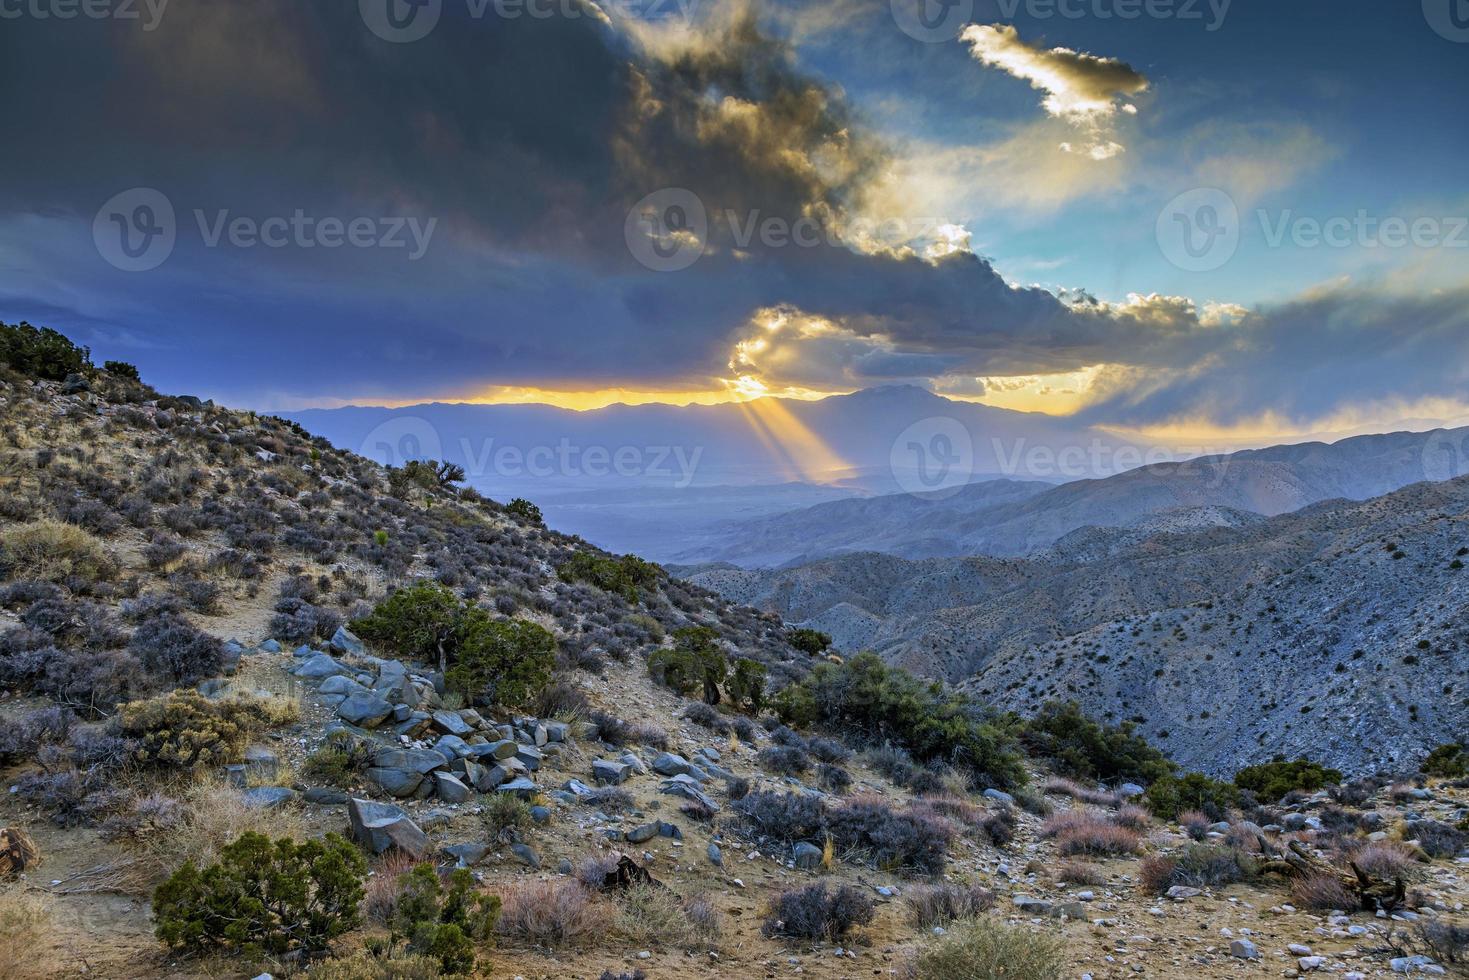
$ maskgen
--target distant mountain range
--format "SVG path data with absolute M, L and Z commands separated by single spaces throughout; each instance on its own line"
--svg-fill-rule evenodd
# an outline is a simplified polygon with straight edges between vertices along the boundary
M 877 551 L 909 558 L 973 555 L 1011 556 L 1035 553 L 1086 527 L 1128 528 L 1164 512 L 1191 511 L 1188 521 L 1207 524 L 1226 519 L 1219 510 L 1273 516 L 1331 498 L 1368 499 L 1416 482 L 1469 474 L 1469 431 L 1468 427 L 1424 433 L 1403 432 L 1355 437 L 1330 444 L 1316 442 L 1273 447 L 1140 467 L 1105 479 L 1082 479 L 1056 486 L 1030 481 L 1001 480 L 971 485 L 938 500 L 923 494 L 898 494 L 863 500 L 842 500 L 732 523 L 713 532 L 677 556 L 682 563 L 729 562 L 744 566 L 781 565 L 859 551 Z
M 1064 480 L 1108 475 L 1129 464 L 1167 456 L 1166 450 L 1136 448 L 1106 433 L 1054 417 L 944 399 L 917 387 L 891 386 L 813 401 L 766 398 L 747 403 L 708 406 L 618 405 L 584 413 L 537 405 L 426 404 L 403 408 L 355 407 L 299 411 L 288 416 L 343 448 L 395 466 L 411 458 L 446 459 L 464 466 L 472 486 L 500 500 L 522 495 L 537 502 L 556 529 L 580 534 L 612 549 L 636 551 L 654 559 L 672 559 L 697 546 L 717 547 L 720 526 L 839 499 L 907 491 L 943 496 L 974 482 L 1002 477 L 1053 484 Z

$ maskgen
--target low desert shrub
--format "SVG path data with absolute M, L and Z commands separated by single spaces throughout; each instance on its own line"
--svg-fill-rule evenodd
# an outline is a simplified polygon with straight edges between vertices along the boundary
M 1008 926 L 985 918 L 959 927 L 919 950 L 911 966 L 913 980 L 977 980 L 981 978 L 1004 978 L 1008 980 L 1051 980 L 1062 975 L 1064 944 L 1059 938 L 1022 928 Z
M 947 926 L 955 920 L 975 917 L 993 906 L 995 901 L 994 893 L 977 885 L 938 884 L 934 885 L 919 885 L 909 888 L 906 894 L 910 920 L 916 928 L 927 930 L 937 926 Z
M 314 966 L 306 976 L 313 980 L 439 980 L 443 977 L 438 960 L 430 957 L 394 953 L 384 947 L 367 949 L 344 957 L 329 959 Z
M 1020 729 L 1020 740 L 1032 756 L 1047 760 L 1058 773 L 1073 778 L 1112 782 L 1127 780 L 1153 781 L 1172 772 L 1174 767 L 1161 752 L 1136 733 L 1133 722 L 1123 722 L 1119 727 L 1107 726 L 1086 716 L 1076 702 L 1052 702 L 1044 704 L 1034 717 L 1025 721 Z
M 1191 844 L 1174 857 L 1153 857 L 1145 860 L 1140 871 L 1140 882 L 1145 891 L 1160 895 L 1175 885 L 1198 887 L 1211 887 L 1253 880 L 1259 872 L 1254 858 L 1233 848 L 1201 844 Z
M 1433 858 L 1451 858 L 1457 856 L 1469 843 L 1469 834 L 1445 823 L 1429 820 L 1414 822 L 1409 829 L 1413 838 L 1424 852 Z
M 768 937 L 778 936 L 812 940 L 838 941 L 856 926 L 869 924 L 875 917 L 874 903 L 859 888 L 844 884 L 832 890 L 824 883 L 816 883 L 782 893 L 771 901 L 761 932 Z
M 1166 820 L 1174 820 L 1185 810 L 1199 810 L 1214 820 L 1223 819 L 1227 809 L 1238 801 L 1238 790 L 1235 786 L 1214 780 L 1200 773 L 1188 773 L 1182 776 L 1168 775 L 1157 780 L 1148 787 L 1143 800 L 1156 817 Z
M 784 794 L 763 791 L 749 793 L 736 801 L 732 807 L 753 829 L 767 837 L 783 842 L 814 841 L 821 839 L 825 829 L 826 813 L 820 799 L 814 796 L 790 793 Z
M 120 709 L 116 723 L 118 733 L 133 743 L 132 759 L 137 765 L 147 768 L 187 770 L 202 769 L 235 761 L 252 738 L 269 728 L 295 719 L 296 703 L 284 699 L 237 696 L 211 700 L 191 690 L 183 690 L 161 697 L 126 704 Z
M 1418 858 L 1414 849 L 1395 841 L 1368 841 L 1354 847 L 1348 847 L 1344 855 L 1345 860 L 1354 864 L 1368 875 L 1386 880 L 1416 877 L 1418 872 Z
M 936 814 L 915 808 L 897 810 L 874 797 L 850 800 L 828 814 L 827 829 L 839 848 L 846 854 L 859 856 L 872 865 L 883 870 L 912 869 L 931 876 L 941 875 L 946 862 L 948 849 L 956 835 L 953 825 Z
M 808 751 L 819 761 L 831 764 L 844 764 L 853 756 L 851 750 L 841 743 L 830 738 L 816 738 L 809 741 Z
M 719 937 L 722 927 L 717 911 L 707 900 L 685 901 L 669 888 L 639 883 L 616 894 L 615 903 L 617 907 L 616 930 L 628 941 L 640 947 L 653 946 L 669 946 L 687 950 L 706 948 Z
M 802 749 L 780 745 L 774 745 L 760 751 L 757 757 L 758 764 L 768 772 L 779 775 L 794 776 L 803 774 L 810 769 L 810 759 Z
M 1469 753 L 1462 744 L 1448 743 L 1435 747 L 1426 758 L 1421 767 L 1421 771 L 1427 775 L 1447 779 L 1459 779 L 1469 775 Z
M 366 863 L 359 850 L 333 833 L 320 841 L 272 840 L 264 835 L 247 833 L 223 849 L 219 862 L 201 870 L 188 861 L 155 891 L 152 904 L 157 937 L 168 946 L 200 953 L 216 949 L 253 956 L 286 954 L 297 950 L 307 954 L 326 950 L 332 940 L 359 925 Z
M 844 792 L 852 785 L 852 776 L 848 771 L 837 765 L 823 763 L 818 766 L 816 777 L 819 785 L 828 792 L 839 794 Z
M 1017 824 L 1017 817 L 1013 810 L 1007 806 L 997 810 L 981 821 L 980 829 L 994 846 L 1003 846 L 1013 841 Z
M 1066 860 L 1057 865 L 1056 880 L 1062 883 L 1081 885 L 1099 886 L 1106 883 L 1106 876 L 1095 866 L 1084 861 Z
M 218 639 L 197 629 L 180 617 L 170 613 L 147 618 L 139 624 L 128 644 L 128 649 L 150 672 L 168 677 L 176 684 L 191 684 L 219 673 L 223 665 L 223 645 Z
M 635 800 L 630 792 L 620 787 L 608 786 L 595 789 L 590 793 L 579 798 L 582 804 L 611 815 L 624 813 L 634 808 Z
M 62 582 L 75 577 L 87 582 L 111 579 L 116 571 L 115 562 L 102 542 L 81 527 L 46 519 L 0 529 L 0 579 L 33 579 L 48 582 Z
M 1317 911 L 1341 910 L 1352 911 L 1359 907 L 1359 899 L 1350 892 L 1337 876 L 1329 874 L 1313 874 L 1292 879 L 1290 890 L 1292 903 L 1300 907 Z
M 1208 829 L 1212 822 L 1205 814 L 1196 810 L 1188 810 L 1179 814 L 1177 819 L 1179 824 L 1190 838 L 1196 841 L 1202 841 L 1206 837 Z
M 529 804 L 512 794 L 506 793 L 495 793 L 487 799 L 482 809 L 482 818 L 487 839 L 499 843 L 509 843 L 519 839 L 520 832 L 529 829 L 533 824 Z
M 578 882 L 569 880 L 550 880 L 520 879 L 510 883 L 501 890 L 501 914 L 496 927 L 500 935 L 550 948 L 604 939 L 613 924 L 613 912 L 603 900 L 597 898 Z
M 693 702 L 684 710 L 682 717 L 700 726 L 708 729 L 718 734 L 728 734 L 732 729 L 728 721 L 720 711 L 711 705 L 703 702 Z
M 471 973 L 476 965 L 476 945 L 490 939 L 502 905 L 499 899 L 479 891 L 469 869 L 455 869 L 443 882 L 432 864 L 420 864 L 399 879 L 400 887 L 391 921 L 393 939 L 406 941 L 410 952 L 436 960 L 442 973 L 452 975 Z
M 1241 769 L 1234 777 L 1234 784 L 1241 789 L 1249 791 L 1262 801 L 1276 802 L 1292 791 L 1314 792 L 1329 784 L 1334 785 L 1341 783 L 1342 773 L 1336 770 L 1324 768 L 1319 764 L 1302 758 L 1289 762 L 1279 758 L 1274 761 Z

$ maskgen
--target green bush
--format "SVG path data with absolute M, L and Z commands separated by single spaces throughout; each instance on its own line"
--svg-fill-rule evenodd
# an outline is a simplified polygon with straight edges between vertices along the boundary
M 222 849 L 218 862 L 201 871 L 188 861 L 156 889 L 152 900 L 156 936 L 168 946 L 201 953 L 216 949 L 255 957 L 300 952 L 307 955 L 327 950 L 332 940 L 358 926 L 367 863 L 357 848 L 333 833 L 323 840 L 298 843 L 289 839 L 274 840 L 249 831 Z
M 724 682 L 728 668 L 725 656 L 717 645 L 717 633 L 710 627 L 696 626 L 678 629 L 673 633 L 675 644 L 672 648 L 661 648 L 650 655 L 648 661 L 650 674 L 656 682 L 686 696 L 700 691 L 705 702 L 712 705 L 721 702 L 720 684 Z
M 1455 743 L 1448 743 L 1437 747 L 1430 752 L 1420 768 L 1426 775 L 1449 779 L 1464 778 L 1469 772 L 1469 752 L 1466 752 L 1463 745 Z
M 46 380 L 61 381 L 71 374 L 86 373 L 93 369 L 88 348 L 76 345 L 58 332 L 49 328 L 37 328 L 25 321 L 12 325 L 0 321 L 0 363 L 22 374 Z
M 1313 792 L 1327 785 L 1338 785 L 1343 777 L 1341 772 L 1323 767 L 1317 763 L 1304 759 L 1298 759 L 1290 763 L 1278 758 L 1271 762 L 1245 768 L 1236 773 L 1233 783 L 1239 788 L 1252 792 L 1262 801 L 1273 802 L 1296 790 Z
M 115 360 L 106 360 L 103 365 L 104 370 L 116 377 L 137 382 L 141 381 L 139 370 L 136 366 L 128 362 Z
M 405 940 L 411 953 L 436 958 L 443 973 L 449 975 L 472 973 L 475 966 L 475 944 L 490 938 L 500 913 L 500 902 L 498 898 L 478 892 L 471 872 L 462 868 L 451 872 L 445 888 L 432 864 L 422 864 L 400 877 L 400 888 L 391 924 L 393 940 Z
M 832 638 L 823 632 L 807 628 L 795 628 L 790 631 L 787 638 L 792 647 L 813 656 L 818 656 L 822 654 L 831 646 Z
M 477 607 L 469 607 L 462 616 L 445 684 L 471 701 L 513 707 L 524 706 L 550 684 L 557 648 L 555 637 L 541 626 L 525 620 L 497 621 Z
M 1027 778 L 1013 738 L 1001 728 L 992 712 L 964 695 L 948 690 L 939 682 L 922 680 L 899 668 L 887 666 L 876 654 L 864 653 L 843 664 L 820 663 L 805 679 L 782 690 L 775 700 L 776 709 L 789 724 L 809 724 L 819 721 L 843 729 L 854 731 L 876 743 L 886 739 L 900 745 L 920 761 L 940 760 L 969 771 L 975 782 L 1003 789 L 1022 786 Z
M 1162 819 L 1175 820 L 1182 811 L 1197 810 L 1216 820 L 1222 818 L 1228 807 L 1235 805 L 1238 799 L 1238 790 L 1232 785 L 1217 781 L 1199 773 L 1189 773 L 1182 775 L 1168 775 L 1157 780 L 1148 787 L 1144 799 L 1149 810 Z
M 541 509 L 535 504 L 525 498 L 514 498 L 505 507 L 506 512 L 521 522 L 533 526 L 544 526 L 544 521 Z
M 558 569 L 558 576 L 565 582 L 583 581 L 603 590 L 617 594 L 631 604 L 638 603 L 642 593 L 656 588 L 663 574 L 659 566 L 632 555 L 617 557 L 584 550 L 577 552 Z
M 382 646 L 397 657 L 437 662 L 444 668 L 458 628 L 464 605 L 451 590 L 434 582 L 420 582 L 397 590 L 377 605 L 371 614 L 352 623 L 352 631 L 365 640 Z
M 1068 777 L 1109 782 L 1128 780 L 1151 782 L 1171 773 L 1175 768 L 1160 751 L 1135 732 L 1133 723 L 1125 722 L 1119 727 L 1105 726 L 1087 717 L 1076 702 L 1053 702 L 1042 706 L 1035 716 L 1020 724 L 1020 740 L 1031 755 L 1048 761 L 1057 772 Z
M 764 708 L 765 698 L 766 668 L 760 662 L 747 658 L 737 659 L 725 685 L 729 697 L 736 707 L 751 714 L 757 714 Z
M 1011 927 L 985 918 L 953 928 L 946 935 L 921 949 L 914 960 L 914 974 L 917 980 L 989 980 L 994 977 L 1009 980 L 1051 980 L 1062 975 L 1064 943 L 1060 938 L 1021 928 Z

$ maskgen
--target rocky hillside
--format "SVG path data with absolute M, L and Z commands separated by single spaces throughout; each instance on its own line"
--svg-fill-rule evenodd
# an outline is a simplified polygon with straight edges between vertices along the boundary
M 906 494 L 861 501 L 838 501 L 732 524 L 721 535 L 679 555 L 684 563 L 729 562 L 744 566 L 775 566 L 857 551 L 877 551 L 909 558 L 975 555 L 1019 556 L 1046 549 L 1073 532 L 1087 527 L 1128 528 L 1155 524 L 1160 513 L 1185 514 L 1206 522 L 1227 511 L 1276 516 L 1331 498 L 1368 499 L 1423 480 L 1441 480 L 1469 474 L 1469 428 L 1352 437 L 1332 444 L 1306 443 L 1144 466 L 1102 479 L 1077 480 L 1054 487 L 1025 480 L 989 481 L 939 499 Z
M 1033 558 L 902 559 L 884 555 L 843 556 L 789 569 L 753 571 L 718 566 L 689 572 L 690 580 L 832 635 L 841 650 L 875 649 L 891 662 L 960 683 L 1022 713 L 1048 697 L 1075 698 L 1100 717 L 1136 719 L 1181 761 L 1211 771 L 1309 749 L 1350 772 L 1390 767 L 1469 727 L 1469 585 L 1460 551 L 1469 545 L 1469 478 L 1413 486 L 1366 502 L 1334 501 L 1269 519 L 1237 512 L 1156 516 L 1136 529 L 1080 529 Z
M 116 368 L 53 380 L 0 376 L 0 761 L 7 792 L 0 796 L 0 977 L 309 977 L 319 980 L 428 980 L 447 975 L 596 978 L 903 975 L 921 980 L 984 976 L 1045 980 L 1063 976 L 1279 976 L 1283 969 L 1378 977 L 1463 956 L 1467 788 L 1450 751 L 1425 774 L 1335 786 L 1340 774 L 1286 767 L 1263 789 L 1185 779 L 1132 734 L 1061 713 L 1027 725 L 867 659 L 826 658 L 779 619 L 541 527 L 529 503 L 500 504 L 457 488 L 453 469 L 422 466 L 391 471 L 336 449 L 287 422 L 154 393 Z M 997 596 L 1023 585 L 1032 568 L 1018 559 L 929 572 L 932 588 Z M 747 681 L 761 672 L 778 695 L 767 701 Z M 842 697 L 861 670 L 872 684 L 862 696 Z M 1351 862 L 1371 869 L 1363 886 L 1344 876 Z

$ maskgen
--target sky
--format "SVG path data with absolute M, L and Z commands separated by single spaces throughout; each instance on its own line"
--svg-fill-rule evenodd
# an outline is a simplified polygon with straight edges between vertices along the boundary
M 311 4 L 293 0 L 0 0 L 0 132 L 20 135 L 0 161 L 0 320 L 54 326 L 106 357 L 134 361 L 157 387 L 265 410 L 434 401 L 537 401 L 585 410 L 618 401 L 715 402 L 778 395 L 807 398 L 892 384 L 1129 431 L 1274 439 L 1305 433 L 1371 430 L 1469 418 L 1469 121 L 1469 27 L 1456 0 L 883 0 L 606 0 L 366 0 Z

